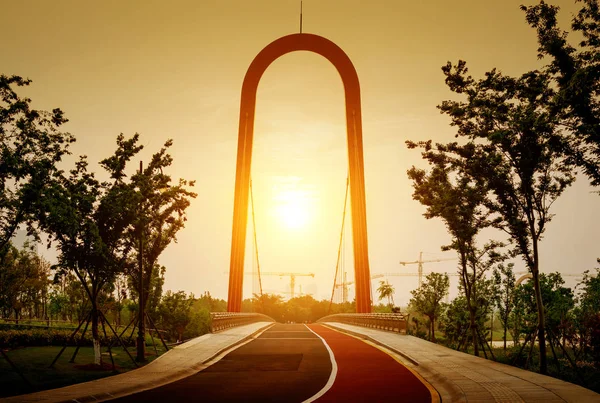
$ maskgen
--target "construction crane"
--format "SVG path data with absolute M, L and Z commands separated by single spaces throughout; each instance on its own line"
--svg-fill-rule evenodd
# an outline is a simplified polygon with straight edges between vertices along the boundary
M 280 272 L 260 272 L 260 275 L 275 276 L 279 276 L 281 277 L 286 276 L 290 276 L 290 290 L 291 298 L 294 298 L 295 294 L 295 283 L 296 277 L 305 276 L 309 276 L 314 278 L 315 274 L 313 273 L 302 273 Z M 246 275 L 252 275 L 256 273 L 250 272 L 245 272 Z
M 447 258 L 439 259 L 423 260 L 422 257 L 423 252 L 420 252 L 419 257 L 420 258 L 416 261 L 406 262 L 402 261 L 398 262 L 403 265 L 412 264 L 418 264 L 418 286 L 421 287 L 422 281 L 423 267 L 423 263 L 439 262 L 444 261 L 457 260 L 457 258 Z
M 346 279 L 346 274 L 344 271 L 344 281 L 341 283 L 334 284 L 336 288 L 343 287 L 342 292 L 342 300 L 344 303 L 348 301 L 348 286 L 354 284 L 354 281 L 347 282 Z M 384 276 L 383 274 L 375 274 L 370 276 L 371 279 L 375 279 L 380 278 Z

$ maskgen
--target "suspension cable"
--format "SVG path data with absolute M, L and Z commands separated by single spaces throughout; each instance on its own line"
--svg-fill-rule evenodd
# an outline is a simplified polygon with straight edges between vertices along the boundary
M 263 293 L 262 288 L 262 284 L 260 272 L 260 267 L 258 250 L 256 230 L 255 219 L 255 212 L 254 207 L 253 194 L 252 179 L 250 179 L 250 191 L 251 205 L 252 217 L 253 229 L 254 247 L 256 258 L 257 269 L 259 284 L 260 296 L 262 297 Z
M 336 269 L 334 277 L 334 282 L 329 306 L 328 310 L 328 314 L 330 314 L 336 287 L 336 281 L 338 273 L 340 263 L 340 259 L 343 242 L 344 229 L 345 223 L 346 211 L 348 195 L 349 185 L 349 172 L 347 175 L 344 203 L 342 222 L 340 236 L 340 240 L 338 248 L 337 260 L 336 265 Z

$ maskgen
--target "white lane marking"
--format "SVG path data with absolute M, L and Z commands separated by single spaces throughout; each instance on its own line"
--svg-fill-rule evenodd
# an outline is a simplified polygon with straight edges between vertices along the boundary
M 329 378 L 327 382 L 323 388 L 316 394 L 303 402 L 304 403 L 308 403 L 312 402 L 316 400 L 325 394 L 332 386 L 335 380 L 337 373 L 338 369 L 336 361 L 333 352 L 325 340 L 319 335 L 311 329 L 305 324 L 306 328 L 318 337 L 319 337 L 325 346 L 329 353 L 330 358 L 332 366 L 332 370 Z

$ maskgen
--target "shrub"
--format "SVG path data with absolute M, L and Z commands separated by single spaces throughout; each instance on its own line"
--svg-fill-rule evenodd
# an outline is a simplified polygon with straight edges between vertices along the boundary
M 73 330 L 49 329 L 38 328 L 40 329 L 10 330 L 0 330 L 0 348 L 9 348 L 39 346 L 63 346 L 66 344 L 70 346 L 75 346 L 81 337 L 81 329 L 73 340 L 69 340 Z M 106 338 L 102 334 L 101 339 L 101 345 L 105 346 L 111 343 L 115 346 L 119 344 L 114 334 Z M 81 346 L 92 346 L 91 331 L 89 328 L 80 344 Z M 130 345 L 134 344 L 136 340 L 132 340 L 129 344 L 126 338 L 122 338 L 123 342 Z

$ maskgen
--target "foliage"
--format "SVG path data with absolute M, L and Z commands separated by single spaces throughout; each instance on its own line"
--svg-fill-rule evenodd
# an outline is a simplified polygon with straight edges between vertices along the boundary
M 459 258 L 459 272 L 461 288 L 465 295 L 470 319 L 471 336 L 475 355 L 479 355 L 478 344 L 479 336 L 476 321 L 477 312 L 480 308 L 477 303 L 482 293 L 478 288 L 489 268 L 503 257 L 495 251 L 503 244 L 491 240 L 482 248 L 477 247 L 477 236 L 481 230 L 491 225 L 490 216 L 491 212 L 487 207 L 487 182 L 485 177 L 473 175 L 469 172 L 468 160 L 449 157 L 444 147 L 439 146 L 437 151 L 432 150 L 431 141 L 418 143 L 407 141 L 408 148 L 422 147 L 424 151 L 422 155 L 432 167 L 429 173 L 424 170 L 413 167 L 408 171 L 409 178 L 413 180 L 413 198 L 427 207 L 424 216 L 428 219 L 438 217 L 443 220 L 452 238 L 450 244 L 442 247 L 442 250 L 455 250 Z
M 26 225 L 29 233 L 37 238 L 36 225 L 45 206 L 52 203 L 53 195 L 45 192 L 48 187 L 52 187 L 60 173 L 56 165 L 68 151 L 69 145 L 75 141 L 74 136 L 59 131 L 60 126 L 67 122 L 62 111 L 58 108 L 48 112 L 31 109 L 31 99 L 19 97 L 14 87 L 26 87 L 32 82 L 17 76 L 0 75 L 0 232 L 0 263 L 8 251 L 8 243 L 21 223 Z
M 185 292 L 181 291 L 174 293 L 169 290 L 166 292 L 161 301 L 158 312 L 160 317 L 160 323 L 163 328 L 168 331 L 171 338 L 182 341 L 185 330 L 192 319 L 191 314 L 191 308 L 194 300 L 193 295 L 187 296 Z
M 261 313 L 271 317 L 278 322 L 286 322 L 285 313 L 283 302 L 283 297 L 279 295 L 275 294 L 264 293 L 264 294 L 259 295 L 255 293 L 252 299 L 252 304 L 253 312 Z
M 183 228 L 187 219 L 185 212 L 190 204 L 190 200 L 198 195 L 187 188 L 194 187 L 194 181 L 188 181 L 180 178 L 177 184 L 171 184 L 171 177 L 162 171 L 172 165 L 173 159 L 167 152 L 169 147 L 174 143 L 169 139 L 160 150 L 152 156 L 149 164 L 131 177 L 131 186 L 136 189 L 138 202 L 135 208 L 135 219 L 126 234 L 130 246 L 134 249 L 135 253 L 129 261 L 128 272 L 132 279 L 130 286 L 139 296 L 140 262 L 140 242 L 142 246 L 142 264 L 144 268 L 143 278 L 145 307 L 150 303 L 150 312 L 156 309 L 156 304 L 160 298 L 164 281 L 164 267 L 156 267 L 158 258 L 171 242 L 176 241 L 176 235 Z M 118 167 L 123 163 L 115 156 L 107 163 L 111 166 Z
M 446 77 L 446 83 L 452 91 L 465 97 L 466 101 L 444 101 L 438 108 L 451 117 L 453 126 L 457 126 L 457 136 L 469 140 L 466 144 L 453 143 L 436 145 L 437 153 L 452 161 L 474 180 L 483 179 L 487 196 L 485 207 L 493 214 L 491 224 L 506 233 L 513 246 L 511 250 L 513 256 L 521 256 L 532 275 L 535 289 L 538 314 L 538 335 L 542 352 L 540 367 L 542 373 L 546 373 L 545 344 L 545 321 L 539 282 L 539 259 L 538 244 L 551 218 L 550 206 L 575 179 L 564 153 L 568 142 L 561 134 L 558 117 L 553 110 L 553 100 L 556 94 L 551 85 L 551 77 L 546 72 L 532 71 L 515 78 L 503 75 L 495 69 L 486 73 L 484 79 L 476 80 L 469 75 L 465 62 L 461 60 L 455 66 L 449 62 L 442 69 Z
M 600 369 L 600 275 L 600 268 L 596 268 L 594 276 L 588 271 L 584 272 L 584 277 L 581 283 L 580 303 L 578 309 L 575 314 L 575 319 L 578 324 L 581 349 L 581 352 L 584 357 L 590 357 L 593 361 L 596 368 Z M 597 262 L 600 263 L 600 258 Z
M 122 134 L 117 137 L 117 149 L 112 157 L 102 160 L 100 164 L 110 176 L 109 180 L 101 182 L 96 179 L 94 173 L 88 171 L 88 164 L 85 157 L 81 157 L 75 168 L 70 171 L 70 176 L 62 178 L 60 185 L 50 190 L 60 202 L 48 207 L 43 227 L 52 235 L 51 240 L 56 243 L 59 251 L 58 263 L 55 267 L 59 276 L 71 272 L 75 274 L 81 283 L 91 303 L 92 329 L 93 339 L 99 342 L 98 324 L 99 316 L 99 299 L 106 287 L 114 282 L 118 274 L 123 273 L 131 248 L 127 241 L 125 234 L 134 221 L 136 216 L 135 206 L 138 201 L 132 187 L 124 182 L 126 163 L 143 148 L 137 145 L 139 136 L 137 134 L 127 141 Z M 96 347 L 96 365 L 101 363 L 99 343 Z
M 3 318 L 8 318 L 12 311 L 17 322 L 25 311 L 30 317 L 46 317 L 46 301 L 49 282 L 48 278 L 50 265 L 41 257 L 35 253 L 33 247 L 26 243 L 23 249 L 19 250 L 8 243 L 8 251 L 0 265 L 0 311 Z
M 469 311 L 467 307 L 467 301 L 465 296 L 459 296 L 451 301 L 440 320 L 440 324 L 443 331 L 449 344 L 449 346 L 458 350 L 464 343 L 469 331 L 471 328 Z
M 435 273 L 429 273 L 420 288 L 411 291 L 412 297 L 409 303 L 415 310 L 428 317 L 430 321 L 431 335 L 431 341 L 435 343 L 435 320 L 439 317 L 442 312 L 442 307 L 441 300 L 448 294 L 449 284 L 449 278 L 447 274 Z
M 584 38 L 576 45 L 569 43 L 568 33 L 558 27 L 558 15 L 559 7 L 550 5 L 543 1 L 533 6 L 520 6 L 526 15 L 527 22 L 536 30 L 538 38 L 538 57 L 550 59 L 544 71 L 557 89 L 553 99 L 552 112 L 560 120 L 567 143 L 563 150 L 569 158 L 568 162 L 581 168 L 589 178 L 592 185 L 600 186 L 600 100 L 598 96 L 600 88 L 600 71 L 597 66 L 600 55 L 600 8 L 597 0 L 581 0 L 582 7 L 572 21 L 571 28 L 579 36 Z
M 82 330 L 79 331 L 75 340 L 71 341 L 70 337 L 74 329 L 38 328 L 38 329 L 1 330 L 0 331 L 0 347 L 5 348 L 11 348 L 37 346 L 62 346 L 67 345 L 74 346 L 80 339 Z M 80 343 L 85 346 L 93 346 L 93 340 L 88 329 Z M 106 345 L 112 343 L 117 346 L 118 342 L 113 334 L 107 338 L 103 335 L 101 337 L 101 344 Z M 127 342 L 127 338 L 123 338 L 123 342 Z
M 509 324 L 509 318 L 514 306 L 514 300 L 516 291 L 515 286 L 516 280 L 514 272 L 514 264 L 511 263 L 506 266 L 502 264 L 498 265 L 498 267 L 494 269 L 493 274 L 494 281 L 498 291 L 495 297 L 495 305 L 499 310 L 499 318 L 503 328 L 504 351 L 507 347 L 507 335 Z
M 388 305 L 391 307 L 395 306 L 394 305 L 393 297 L 394 291 L 394 287 L 386 281 L 380 281 L 380 285 L 377 289 L 378 294 L 379 292 L 379 300 L 386 298 L 388 299 Z

